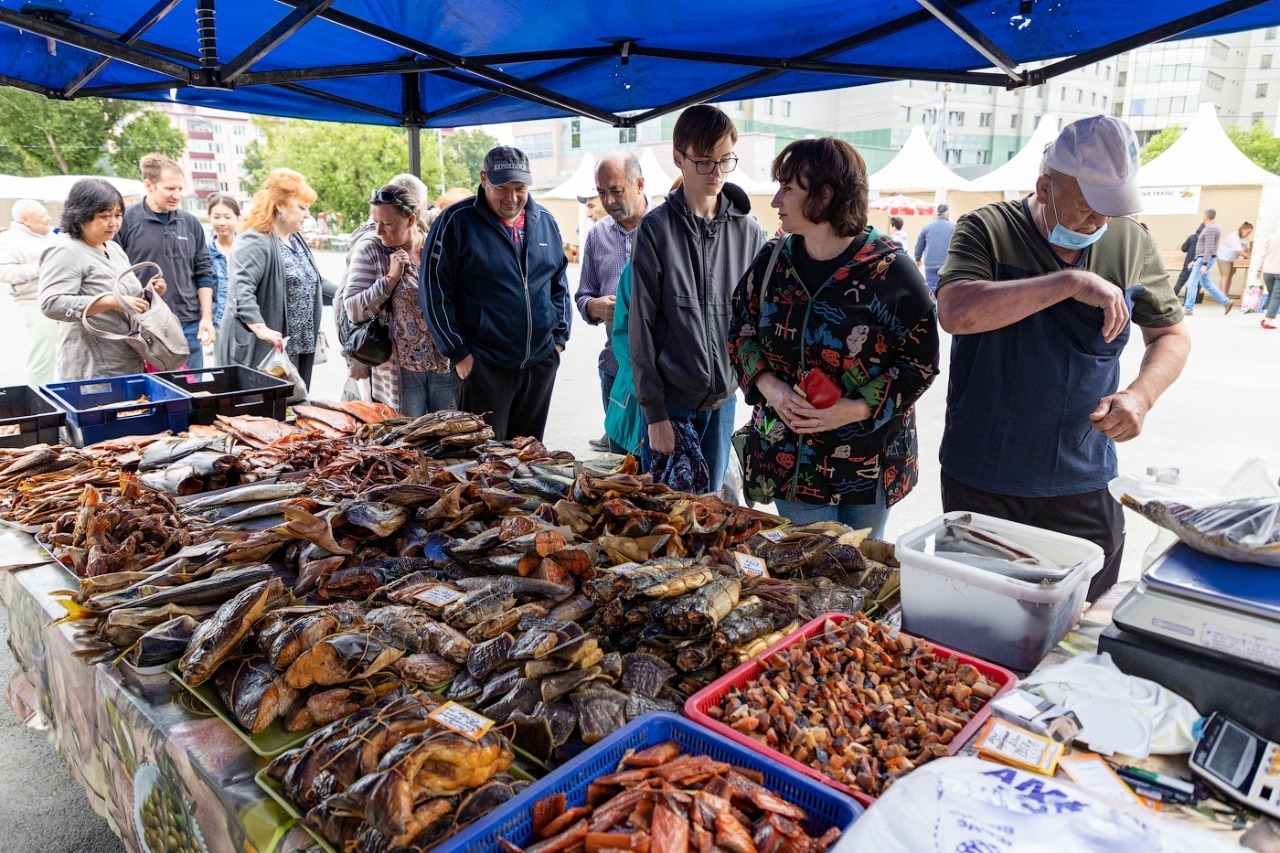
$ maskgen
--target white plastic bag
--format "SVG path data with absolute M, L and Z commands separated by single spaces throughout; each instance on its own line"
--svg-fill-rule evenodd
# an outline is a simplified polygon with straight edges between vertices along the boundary
M 1150 735 L 1146 751 L 1130 748 L 1120 750 L 1136 758 L 1142 758 L 1149 754 L 1186 754 L 1194 748 L 1196 741 L 1192 729 L 1201 716 L 1188 700 L 1153 681 L 1124 674 L 1114 663 L 1108 653 L 1078 655 L 1061 664 L 1050 666 L 1032 673 L 1020 683 L 1046 699 L 1076 712 L 1081 719 L 1082 729 L 1077 739 L 1089 744 L 1095 752 L 1112 753 L 1101 732 L 1090 733 L 1089 711 L 1106 709 L 1111 719 L 1102 721 L 1111 730 L 1123 730 L 1124 715 L 1130 715 Z
M 1230 560 L 1280 567 L 1280 494 L 1261 459 L 1249 459 L 1233 476 L 1224 489 L 1216 492 L 1175 484 L 1146 481 L 1129 475 L 1120 475 L 1107 486 L 1114 498 L 1158 525 L 1174 532 L 1183 542 L 1204 553 Z
M 307 387 L 296 367 L 286 353 L 273 347 L 268 354 L 259 364 L 256 369 L 269 375 L 292 382 L 294 386 L 293 392 L 289 398 L 287 403 L 296 403 L 304 401 L 307 397 Z M 283 342 L 286 347 L 289 339 L 285 337 Z
M 313 365 L 321 365 L 327 363 L 329 359 L 329 347 L 327 337 L 323 331 L 317 333 L 316 347 L 315 347 Z
M 1241 848 L 1205 831 L 1141 806 L 1121 804 L 1092 793 L 1062 779 L 1025 772 L 972 757 L 951 757 L 934 760 L 895 782 L 832 848 L 841 853 L 872 851 L 879 853 L 1113 853 L 1120 850 L 1129 853 L 1239 853 Z

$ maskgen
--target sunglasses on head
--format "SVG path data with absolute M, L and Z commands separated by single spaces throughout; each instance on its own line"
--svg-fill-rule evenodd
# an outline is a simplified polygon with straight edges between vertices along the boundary
M 372 204 L 388 204 L 397 206 L 408 209 L 412 205 L 411 201 L 404 196 L 394 191 L 380 189 L 373 191 L 369 203 Z

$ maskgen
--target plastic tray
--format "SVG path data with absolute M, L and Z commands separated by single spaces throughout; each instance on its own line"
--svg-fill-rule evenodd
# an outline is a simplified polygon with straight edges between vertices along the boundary
M 817 617 L 797 631 L 752 660 L 739 666 L 688 699 L 684 708 L 688 717 L 703 726 L 812 779 L 817 780 L 849 795 L 867 805 L 873 804 L 875 798 L 840 782 L 812 767 L 797 761 L 746 736 L 708 716 L 705 710 L 719 703 L 732 688 L 740 686 L 757 677 L 765 669 L 763 661 L 780 651 L 798 643 L 805 642 L 822 631 L 828 620 L 838 625 L 855 617 L 842 613 L 829 613 Z M 996 698 L 1014 689 L 1017 677 L 1007 669 L 907 634 L 944 658 L 955 654 L 962 664 L 970 664 L 999 685 Z M 990 699 L 978 711 L 966 726 L 952 740 L 948 746 L 950 755 L 958 753 L 991 714 Z
M 0 427 L 19 427 L 19 432 L 15 434 L 0 435 L 0 447 L 11 448 L 25 447 L 43 443 L 52 445 L 59 443 L 59 431 L 66 421 L 66 413 L 43 397 L 37 390 L 25 385 L 0 388 Z
M 278 719 L 262 732 L 255 735 L 246 732 L 228 711 L 209 682 L 193 687 L 183 681 L 177 668 L 177 662 L 172 662 L 163 668 L 175 681 L 193 695 L 243 740 L 253 752 L 264 758 L 272 758 L 303 742 L 316 731 L 316 726 L 300 732 L 289 732 L 285 730 L 282 720 Z
M 658 712 L 637 719 L 573 759 L 449 841 L 447 849 L 477 853 L 499 850 L 499 837 L 524 848 L 532 839 L 531 808 L 535 802 L 553 793 L 565 792 L 568 807 L 584 804 L 587 786 L 598 777 L 615 771 L 624 753 L 673 740 L 690 751 L 764 773 L 764 785 L 809 813 L 810 829 L 820 833 L 835 825 L 845 832 L 863 813 L 862 807 L 757 753 L 748 750 L 674 714 Z
M 292 383 L 240 365 L 232 365 L 221 367 L 169 371 L 156 374 L 160 378 L 192 396 L 191 424 L 213 425 L 218 415 L 232 416 L 249 415 L 268 417 L 281 421 L 285 419 L 287 401 L 293 390 Z
M 192 407 L 190 395 L 150 373 L 58 383 L 41 386 L 42 393 L 66 412 L 66 429 L 75 446 L 80 447 L 111 439 L 140 435 L 151 435 L 167 430 L 177 433 L 187 430 Z M 145 395 L 149 402 L 135 402 Z

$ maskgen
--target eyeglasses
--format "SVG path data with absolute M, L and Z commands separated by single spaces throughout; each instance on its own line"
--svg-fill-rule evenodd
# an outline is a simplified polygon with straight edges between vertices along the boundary
M 687 152 L 681 151 L 682 155 L 694 164 L 697 173 L 703 175 L 713 174 L 717 169 L 722 173 L 732 172 L 740 160 L 735 156 L 730 156 L 720 160 L 703 160 L 695 159 Z

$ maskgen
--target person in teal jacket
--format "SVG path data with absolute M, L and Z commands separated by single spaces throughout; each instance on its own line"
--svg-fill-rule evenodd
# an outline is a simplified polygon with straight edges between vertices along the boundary
M 628 322 L 630 311 L 632 272 L 630 262 L 624 268 L 617 285 L 612 337 L 612 350 L 619 367 L 610 392 L 605 422 L 606 432 L 611 440 L 638 458 L 647 428 L 634 390 L 632 368 L 630 356 Z

